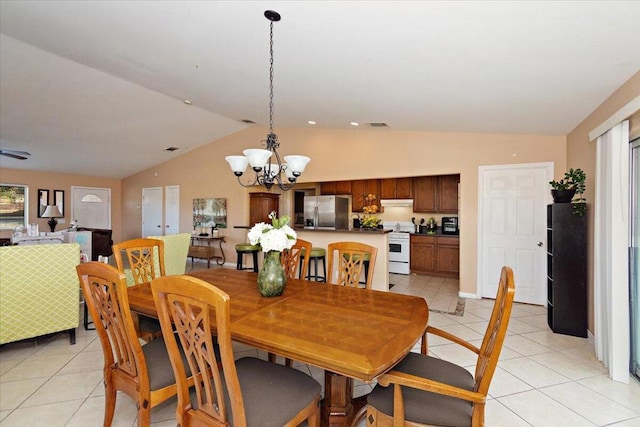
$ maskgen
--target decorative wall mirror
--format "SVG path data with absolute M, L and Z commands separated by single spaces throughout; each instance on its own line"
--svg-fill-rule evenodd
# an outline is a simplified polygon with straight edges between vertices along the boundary
M 37 218 L 41 218 L 46 208 L 49 204 L 49 190 L 39 189 L 38 191 Z
M 64 190 L 54 190 L 54 200 L 53 204 L 57 206 L 62 216 L 64 217 Z

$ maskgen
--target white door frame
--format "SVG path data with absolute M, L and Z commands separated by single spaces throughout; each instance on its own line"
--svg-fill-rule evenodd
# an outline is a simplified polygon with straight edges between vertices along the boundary
M 552 180 L 554 176 L 554 162 L 539 162 L 537 163 L 525 163 L 517 164 L 495 165 L 480 166 L 478 169 L 478 215 L 477 270 L 477 274 L 476 283 L 478 284 L 476 292 L 476 298 L 482 298 L 483 293 L 482 285 L 483 287 L 483 265 L 484 255 L 482 249 L 484 244 L 483 235 L 484 237 L 483 228 L 484 221 L 483 214 L 483 202 L 484 172 L 495 170 L 511 170 L 528 169 L 533 167 L 546 168 L 548 182 Z M 543 291 L 546 295 L 546 283 L 539 284 L 544 288 Z M 546 257 L 544 257 L 544 272 L 547 268 L 546 261 Z M 546 234 L 543 238 L 544 247 L 546 248 Z M 544 211 L 546 205 L 539 207 Z M 545 307 L 546 305 L 546 297 L 545 299 Z
M 112 209 L 111 200 L 111 188 L 107 187 L 98 187 L 76 186 L 71 186 L 70 189 L 71 190 L 70 199 L 71 217 L 70 221 L 73 221 L 75 219 L 74 206 L 74 191 L 79 189 L 88 190 L 92 190 L 107 191 L 108 195 L 109 203 L 108 201 L 109 206 L 108 213 L 108 229 L 112 229 L 112 224 L 111 213 Z

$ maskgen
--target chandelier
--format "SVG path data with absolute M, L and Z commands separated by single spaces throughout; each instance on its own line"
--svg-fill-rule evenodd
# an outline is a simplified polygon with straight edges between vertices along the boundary
M 269 130 L 267 138 L 261 142 L 266 145 L 266 149 L 247 149 L 243 151 L 244 156 L 236 155 L 224 157 L 237 177 L 240 184 L 245 187 L 261 185 L 269 189 L 276 183 L 280 189 L 287 191 L 292 188 L 298 178 L 302 173 L 311 158 L 300 155 L 292 155 L 284 156 L 285 163 L 282 162 L 277 150 L 279 143 L 276 135 L 273 131 L 273 23 L 282 19 L 279 13 L 268 9 L 263 15 L 270 21 L 270 81 L 269 108 Z M 253 180 L 243 184 L 241 178 L 247 167 L 249 163 L 255 174 Z M 277 163 L 272 163 L 274 156 Z

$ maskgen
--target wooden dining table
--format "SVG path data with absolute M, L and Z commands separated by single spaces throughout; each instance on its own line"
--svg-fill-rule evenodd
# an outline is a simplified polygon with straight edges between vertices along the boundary
M 232 339 L 278 355 L 325 369 L 325 388 L 322 406 L 322 426 L 349 426 L 355 413 L 364 403 L 364 398 L 354 402 L 352 396 L 354 379 L 370 382 L 390 369 L 410 351 L 426 330 L 428 318 L 428 308 L 425 300 L 420 297 L 346 287 L 302 280 L 288 280 L 283 294 L 278 297 L 261 297 L 256 284 L 257 273 L 220 268 L 189 273 L 225 291 L 230 297 L 230 325 Z M 153 317 L 157 315 L 149 283 L 128 288 L 129 303 L 133 311 Z

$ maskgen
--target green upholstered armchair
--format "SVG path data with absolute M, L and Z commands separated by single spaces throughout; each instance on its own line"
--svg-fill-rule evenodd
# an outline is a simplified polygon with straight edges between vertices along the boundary
M 69 331 L 71 344 L 75 344 L 75 329 L 79 324 L 79 283 L 75 268 L 79 263 L 80 252 L 79 245 L 75 243 L 68 244 L 24 245 L 0 247 L 0 344 L 26 339 L 61 331 Z
M 162 240 L 164 241 L 165 267 L 166 275 L 178 275 L 185 274 L 187 258 L 187 256 L 191 240 L 191 235 L 187 233 L 180 233 L 178 234 L 159 236 L 149 236 L 149 238 Z

